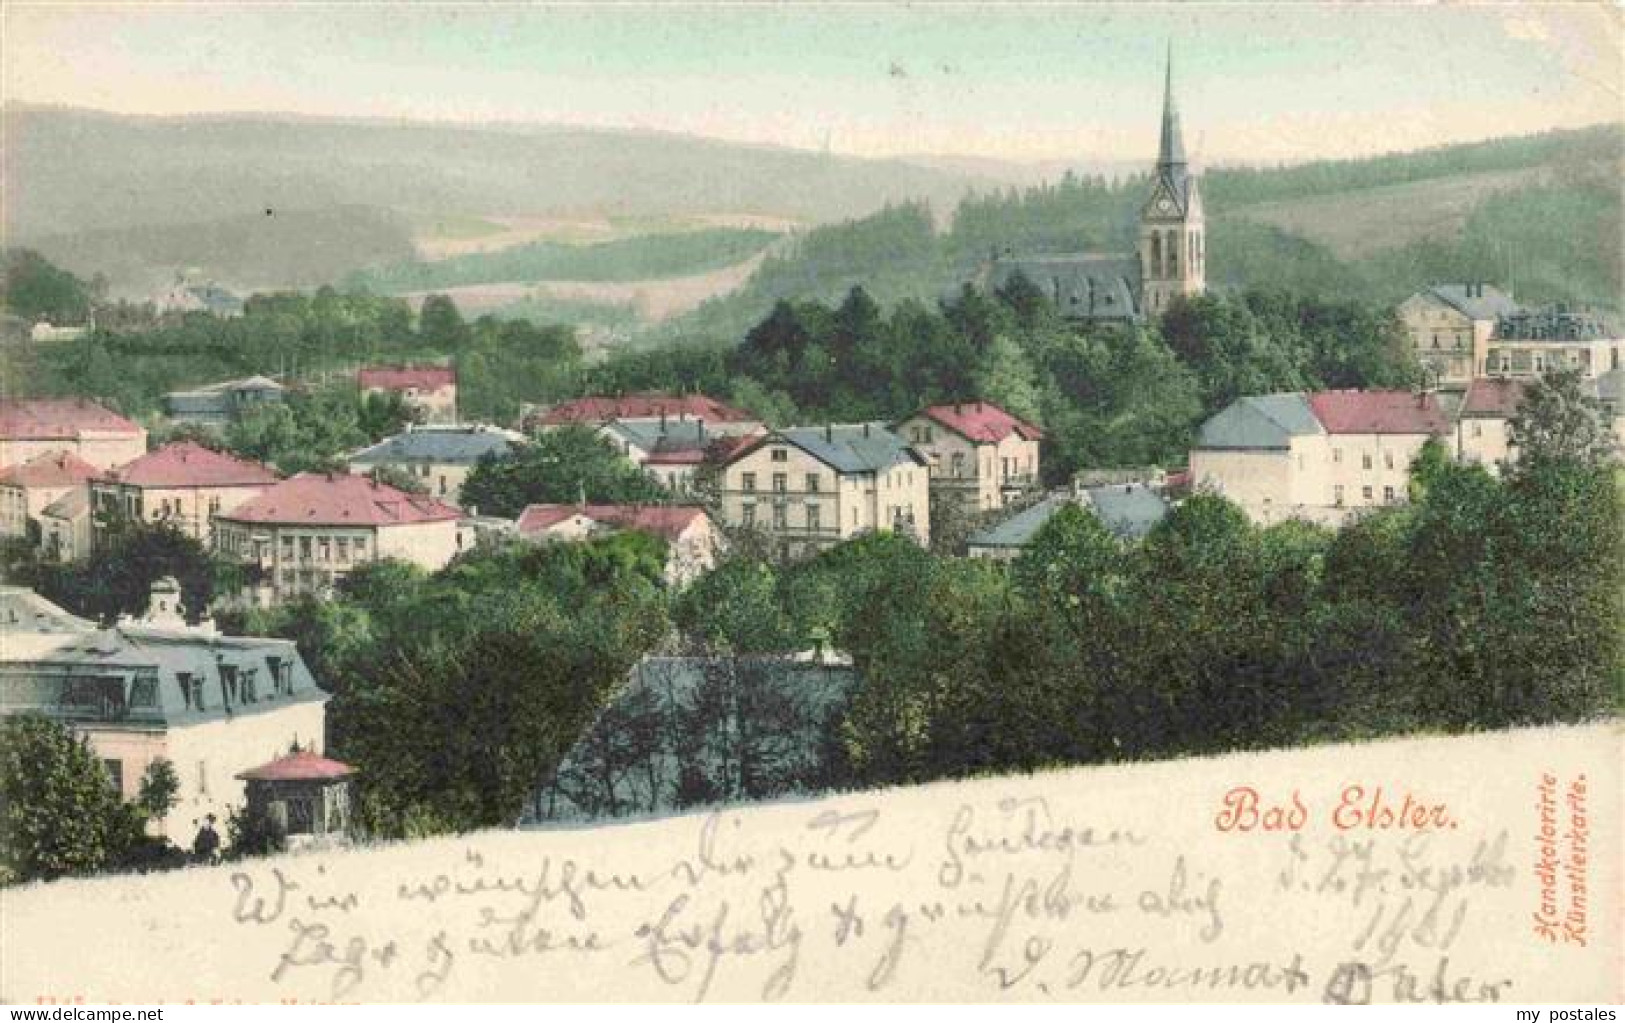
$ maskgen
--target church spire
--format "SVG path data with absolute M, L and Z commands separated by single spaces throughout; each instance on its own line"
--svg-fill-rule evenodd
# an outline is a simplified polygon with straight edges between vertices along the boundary
M 1172 44 L 1170 39 L 1168 45 L 1165 74 L 1165 96 L 1158 163 L 1159 170 L 1183 168 L 1187 163 L 1173 90 L 1172 67 Z

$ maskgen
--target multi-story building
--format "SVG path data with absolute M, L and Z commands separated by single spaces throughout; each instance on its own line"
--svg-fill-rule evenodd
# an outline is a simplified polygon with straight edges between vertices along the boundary
M 667 420 L 616 420 L 598 427 L 599 432 L 632 463 L 643 468 L 651 478 L 674 494 L 691 496 L 695 491 L 696 474 L 708 460 L 718 464 L 750 438 L 766 431 L 757 424 L 747 424 L 750 432 L 716 433 L 702 420 L 695 419 Z
M 211 626 L 186 626 L 172 602 L 179 589 L 169 580 L 161 581 L 146 619 L 102 628 L 68 613 L 26 589 L 0 586 L 0 714 L 37 714 L 60 722 L 87 740 L 124 799 L 136 797 L 142 776 L 155 760 L 168 760 L 180 781 L 177 803 L 161 823 L 161 831 L 182 847 L 189 846 L 202 819 L 210 813 L 222 824 L 243 801 L 245 788 L 236 775 L 288 751 L 292 745 L 318 750 L 324 741 L 324 693 L 319 689 L 291 640 L 220 635 Z
M 0 469 L 0 536 L 16 537 L 39 536 L 39 517 L 46 508 L 72 490 L 85 488 L 90 480 L 102 471 L 71 452 L 57 451 L 40 455 L 27 462 Z
M 1434 394 L 1401 391 L 1340 391 L 1241 397 L 1202 425 L 1189 465 L 1193 486 L 1218 492 L 1236 503 L 1255 521 L 1266 524 L 1294 518 L 1339 525 L 1363 509 L 1407 502 L 1410 464 L 1429 438 L 1449 438 L 1452 428 Z
M 614 422 L 631 423 L 700 423 L 710 435 L 721 436 L 753 435 L 762 432 L 763 424 L 756 416 L 704 395 L 675 395 L 652 393 L 623 396 L 588 396 L 564 402 L 545 409 L 537 409 L 522 417 L 522 428 L 531 432 L 573 425 L 600 427 Z
M 93 536 L 91 506 L 88 483 L 71 489 L 45 507 L 38 517 L 41 532 L 39 549 L 47 558 L 64 563 L 77 563 L 90 557 Z
M 210 545 L 214 516 L 229 512 L 273 486 L 279 478 L 269 467 L 188 441 L 174 442 L 103 474 L 90 482 L 94 528 L 103 531 L 121 522 L 166 522 L 193 538 Z
M 690 506 L 533 504 L 525 508 L 517 520 L 517 531 L 521 538 L 533 541 L 577 541 L 629 530 L 646 532 L 661 537 L 669 544 L 665 576 L 668 583 L 681 587 L 713 568 L 720 548 L 720 537 L 710 517 L 702 508 Z
M 811 554 L 864 532 L 887 530 L 909 535 L 922 544 L 929 542 L 929 471 L 927 458 L 881 422 L 790 428 L 773 431 L 734 451 L 724 467 L 721 501 L 726 526 L 762 531 L 782 558 Z
M 101 469 L 109 469 L 129 462 L 146 452 L 147 430 L 89 399 L 67 399 L 0 399 L 0 467 L 23 463 L 52 452 L 66 451 Z
M 407 406 L 421 413 L 424 423 L 454 423 L 458 421 L 456 372 L 453 367 L 440 365 L 416 366 L 368 366 L 358 371 L 357 382 L 360 393 L 364 396 L 371 394 L 399 394 Z
M 1583 378 L 1592 379 L 1620 367 L 1625 355 L 1625 332 L 1616 327 L 1606 315 L 1592 310 L 1572 310 L 1562 306 L 1551 306 L 1539 309 L 1521 310 L 1500 318 L 1490 339 L 1481 375 L 1532 379 L 1557 370 L 1577 370 Z
M 466 424 L 410 426 L 407 430 L 348 456 L 350 472 L 364 475 L 382 467 L 397 469 L 416 479 L 430 495 L 461 505 L 461 487 L 482 456 L 506 454 L 524 440 L 521 434 L 491 426 Z
M 257 577 L 238 599 L 264 607 L 300 594 L 325 592 L 359 565 L 385 558 L 400 559 L 433 571 L 444 567 L 463 547 L 459 510 L 432 497 L 408 493 L 365 477 L 347 474 L 304 473 L 282 481 L 215 520 L 214 544 L 219 555 L 252 567 Z
M 1483 465 L 1492 472 L 1499 473 L 1502 463 L 1514 460 L 1514 448 L 1510 441 L 1509 425 L 1523 399 L 1527 384 L 1522 380 L 1503 378 L 1477 378 L 1469 384 L 1457 414 L 1454 433 L 1456 458 L 1463 463 Z
M 979 512 L 1005 506 L 1039 486 L 1041 429 L 989 402 L 975 401 L 930 406 L 901 421 L 894 430 L 929 461 L 931 499 L 959 501 L 968 511 Z
M 1486 283 L 1437 284 L 1413 295 L 1398 306 L 1398 316 L 1410 339 L 1410 347 L 1418 363 L 1428 370 L 1431 382 L 1446 390 L 1463 390 L 1473 378 L 1484 374 L 1491 339 L 1501 318 L 1518 312 L 1519 308 L 1509 295 Z
M 215 427 L 227 426 L 246 413 L 258 408 L 284 402 L 287 389 L 281 384 L 262 375 L 222 382 L 191 389 L 166 393 L 163 398 L 166 414 L 172 421 Z

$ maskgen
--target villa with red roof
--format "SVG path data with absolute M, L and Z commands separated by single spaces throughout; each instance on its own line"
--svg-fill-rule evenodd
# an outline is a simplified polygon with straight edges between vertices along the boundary
M 602 426 L 613 423 L 699 424 L 713 436 L 731 436 L 752 435 L 762 432 L 763 423 L 754 415 L 704 395 L 639 394 L 626 396 L 590 396 L 564 402 L 526 417 L 524 425 L 527 430 L 545 430 L 570 425 Z
M 1465 463 L 1481 465 L 1493 473 L 1499 473 L 1500 463 L 1514 459 L 1514 449 L 1510 442 L 1509 424 L 1522 401 L 1529 382 L 1516 378 L 1481 378 L 1471 380 L 1463 396 L 1455 427 L 1455 453 L 1458 460 Z
M 401 559 L 434 572 L 445 565 L 460 551 L 459 509 L 428 496 L 408 493 L 361 475 L 304 473 L 276 483 L 251 499 L 215 517 L 214 546 L 218 555 L 256 568 L 258 576 L 241 597 L 247 602 L 264 607 L 300 594 L 326 592 L 358 565 L 385 558 Z
M 219 452 L 190 441 L 174 442 L 99 476 L 90 483 L 92 511 L 96 528 L 104 530 L 118 521 L 168 522 L 200 542 L 210 544 L 214 517 L 233 510 L 278 482 L 278 476 L 265 465 Z
M 72 490 L 85 488 L 88 481 L 102 471 L 72 452 L 56 451 L 39 455 L 24 463 L 0 469 L 0 536 L 21 537 L 29 535 L 29 523 L 34 522 L 38 527 L 38 520 L 43 510 Z
M 959 500 L 972 513 L 1002 507 L 1039 486 L 1041 429 L 988 401 L 967 401 L 929 406 L 896 424 L 895 431 L 929 459 L 932 501 Z
M 422 412 L 426 423 L 457 423 L 457 382 L 455 369 L 449 366 L 433 365 L 420 366 L 404 365 L 367 367 L 361 368 L 357 375 L 357 384 L 361 395 L 398 393 L 408 406 Z
M 1311 393 L 1290 393 L 1242 397 L 1203 424 L 1189 464 L 1194 487 L 1227 496 L 1262 525 L 1296 517 L 1338 526 L 1364 509 L 1408 501 L 1409 467 L 1428 438 L 1451 439 L 1453 427 L 1434 394 L 1392 390 L 1340 390 Z
M 0 467 L 17 465 L 51 452 L 68 451 L 98 468 L 107 469 L 129 462 L 146 452 L 146 429 L 89 399 L 69 398 L 65 399 L 0 399 Z
M 669 544 L 666 580 L 676 586 L 684 585 L 715 566 L 720 539 L 714 524 L 703 508 L 692 506 L 557 504 L 531 504 L 524 509 L 516 523 L 520 538 L 534 541 L 579 541 L 629 530 L 643 531 L 660 537 Z

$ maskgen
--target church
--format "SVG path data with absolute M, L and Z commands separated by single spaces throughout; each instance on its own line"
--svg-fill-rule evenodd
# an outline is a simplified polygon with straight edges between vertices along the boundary
M 1135 322 L 1160 315 L 1178 297 L 1205 293 L 1205 224 L 1198 179 L 1189 169 L 1173 89 L 1171 53 L 1165 71 L 1165 90 L 1159 153 L 1149 194 L 1139 213 L 1138 254 L 1073 253 L 1046 255 L 1003 255 L 986 266 L 982 282 L 989 287 L 1000 287 L 1019 273 L 1046 293 L 1065 318 L 1084 321 Z

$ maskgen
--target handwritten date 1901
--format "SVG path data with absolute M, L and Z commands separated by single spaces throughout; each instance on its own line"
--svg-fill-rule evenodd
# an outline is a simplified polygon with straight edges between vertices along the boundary
M 1458 823 L 1445 804 L 1430 802 L 1409 791 L 1394 792 L 1381 786 L 1370 787 L 1359 784 L 1349 784 L 1341 789 L 1337 799 L 1323 819 L 1338 831 L 1433 831 L 1457 828 Z M 1219 832 L 1294 832 L 1303 830 L 1311 821 L 1311 810 L 1295 788 L 1285 800 L 1268 798 L 1250 785 L 1230 788 L 1223 796 L 1213 825 Z

